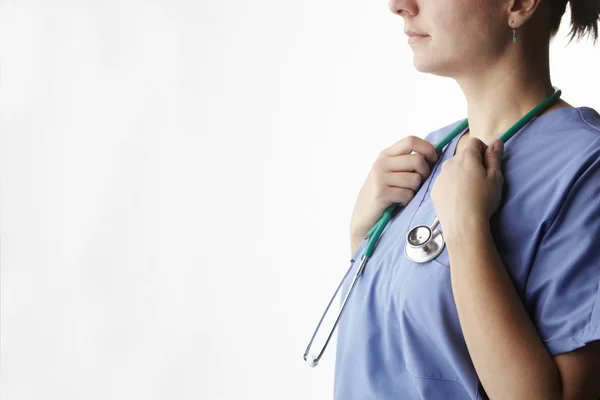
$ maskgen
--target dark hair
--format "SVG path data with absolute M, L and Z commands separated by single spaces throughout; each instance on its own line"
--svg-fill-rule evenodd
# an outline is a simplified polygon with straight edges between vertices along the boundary
M 569 33 L 571 40 L 584 38 L 588 33 L 592 38 L 594 43 L 598 40 L 599 36 L 598 23 L 600 16 L 600 0 L 546 0 L 550 2 L 550 37 L 552 37 L 558 32 L 563 14 L 565 13 L 567 1 L 570 3 L 571 21 L 571 29 Z

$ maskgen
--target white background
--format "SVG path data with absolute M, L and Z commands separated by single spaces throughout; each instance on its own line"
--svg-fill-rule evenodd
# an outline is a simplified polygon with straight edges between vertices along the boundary
M 0 58 L 1 400 L 42 399 L 331 399 L 335 342 L 317 369 L 309 369 L 302 360 L 303 350 L 323 309 L 345 269 L 350 252 L 348 228 L 356 194 L 379 151 L 408 135 L 423 136 L 465 116 L 466 108 L 459 87 L 451 80 L 415 72 L 400 17 L 390 14 L 386 1 L 324 1 L 112 0 L 0 1 Z M 600 109 L 599 48 L 583 42 L 566 47 L 567 15 L 552 49 L 552 78 L 568 102 Z

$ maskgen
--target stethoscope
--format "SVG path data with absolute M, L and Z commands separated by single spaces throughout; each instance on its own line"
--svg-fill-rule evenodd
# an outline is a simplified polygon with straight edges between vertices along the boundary
M 335 330 L 349 298 L 353 291 L 359 278 L 364 270 L 368 261 L 371 257 L 382 234 L 391 219 L 398 204 L 394 204 L 387 208 L 376 224 L 372 227 L 363 240 L 369 240 L 362 256 L 360 264 L 355 274 L 349 289 L 343 301 L 332 328 L 323 346 L 317 355 L 309 354 L 313 342 L 323 321 L 327 314 L 343 283 L 353 267 L 355 260 L 351 258 L 349 267 L 328 304 L 316 328 L 304 353 L 304 359 L 311 367 L 315 367 L 320 360 Z M 421 225 L 410 230 L 407 236 L 404 252 L 407 258 L 416 263 L 425 263 L 437 257 L 443 250 L 445 243 L 442 232 L 435 229 L 439 223 L 437 216 L 431 226 Z M 541 114 L 559 99 L 561 95 L 561 89 L 554 87 L 554 93 L 545 99 L 517 122 L 505 133 L 498 139 L 505 143 L 521 129 L 526 124 Z M 434 147 L 436 152 L 440 151 L 458 135 L 468 127 L 468 120 L 464 119 L 453 130 Z

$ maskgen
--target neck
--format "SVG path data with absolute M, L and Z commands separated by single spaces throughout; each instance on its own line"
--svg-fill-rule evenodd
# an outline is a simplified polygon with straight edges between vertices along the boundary
M 470 71 L 469 75 L 456 79 L 464 94 L 468 105 L 469 136 L 477 138 L 488 144 L 503 134 L 515 123 L 543 100 L 553 93 L 548 64 L 548 51 L 543 54 L 525 54 L 516 49 L 508 52 L 493 63 L 494 67 L 481 70 L 485 72 Z M 557 102 L 545 112 L 555 108 L 560 104 Z

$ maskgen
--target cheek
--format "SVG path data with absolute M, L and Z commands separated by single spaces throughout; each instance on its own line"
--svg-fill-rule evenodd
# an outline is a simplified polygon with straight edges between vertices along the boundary
M 469 33 L 470 40 L 477 49 L 479 51 L 483 53 L 494 53 L 507 42 L 503 36 L 508 26 L 508 22 L 505 11 L 501 8 L 502 3 L 495 1 L 484 1 L 483 3 L 479 3 L 472 11 L 474 17 L 464 23 L 464 30 Z
M 474 53 L 486 49 L 490 40 L 493 40 L 494 32 L 497 32 L 499 11 L 496 1 L 484 0 L 464 0 L 460 1 L 443 1 L 436 5 L 436 9 L 432 10 L 435 32 L 440 51 L 446 49 L 461 55 L 467 53 Z
M 462 13 L 458 13 L 447 6 L 440 4 L 432 20 L 435 21 L 431 30 L 431 34 L 433 39 L 432 43 L 435 47 L 435 52 L 441 57 L 446 58 L 445 55 L 461 53 L 464 49 L 465 45 L 468 45 L 471 35 L 472 23 L 468 20 L 467 16 Z

